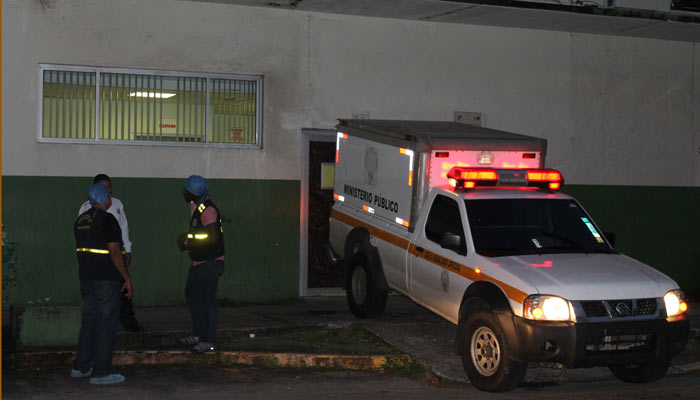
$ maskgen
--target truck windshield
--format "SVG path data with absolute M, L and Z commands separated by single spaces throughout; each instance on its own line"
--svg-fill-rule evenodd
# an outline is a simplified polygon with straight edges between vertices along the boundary
M 610 253 L 615 252 L 604 239 L 590 218 L 573 199 L 480 199 L 478 200 L 465 200 L 470 228 L 477 253 L 490 257 L 533 254 L 570 253 Z

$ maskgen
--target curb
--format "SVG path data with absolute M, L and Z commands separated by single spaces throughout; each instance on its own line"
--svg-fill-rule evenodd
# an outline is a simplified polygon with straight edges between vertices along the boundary
M 207 364 L 225 366 L 238 366 L 242 365 L 271 368 L 330 368 L 360 371 L 382 371 L 389 362 L 395 364 L 403 364 L 409 361 L 408 356 L 371 355 L 308 354 L 302 353 L 277 353 L 222 351 L 202 354 L 193 354 L 188 351 L 115 351 L 113 355 L 113 366 L 149 365 L 198 365 Z M 25 369 L 35 369 L 43 367 L 70 366 L 75 356 L 75 351 L 59 351 L 57 352 L 33 352 L 15 353 L 11 355 L 12 368 Z

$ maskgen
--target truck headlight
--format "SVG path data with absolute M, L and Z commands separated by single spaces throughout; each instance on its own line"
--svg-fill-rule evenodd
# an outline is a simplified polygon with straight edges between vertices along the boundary
M 541 295 L 534 295 L 527 297 L 523 304 L 523 317 L 534 320 L 561 321 L 571 321 L 573 313 L 569 302 L 561 297 Z
M 684 299 L 685 297 L 682 291 L 678 290 L 674 290 L 666 293 L 663 297 L 666 309 L 667 316 L 669 317 L 676 316 L 688 310 L 688 306 Z

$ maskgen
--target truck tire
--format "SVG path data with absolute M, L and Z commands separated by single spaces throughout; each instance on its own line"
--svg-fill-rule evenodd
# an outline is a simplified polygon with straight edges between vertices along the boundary
M 373 275 L 373 270 L 378 270 L 370 267 L 367 257 L 361 252 L 355 254 L 352 258 L 349 271 L 346 275 L 346 281 L 345 283 L 347 300 L 352 314 L 359 318 L 375 318 L 382 314 L 385 308 L 387 299 L 387 290 L 379 288 L 376 284 L 377 280 Z
M 471 383 L 480 390 L 491 392 L 500 392 L 509 391 L 519 386 L 524 378 L 527 368 L 527 362 L 517 361 L 511 359 L 503 331 L 498 320 L 490 309 L 481 309 L 469 315 L 465 321 L 459 321 L 464 324 L 461 330 L 462 334 L 460 339 L 464 350 L 461 356 L 464 369 Z
M 648 383 L 656 381 L 664 377 L 666 374 L 671 364 L 671 357 L 666 357 L 661 359 L 645 363 L 639 364 L 620 365 L 610 366 L 609 369 L 616 378 L 622 381 L 632 383 Z

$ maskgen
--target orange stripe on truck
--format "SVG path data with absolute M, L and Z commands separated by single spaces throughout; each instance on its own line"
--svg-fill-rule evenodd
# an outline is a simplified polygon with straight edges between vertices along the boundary
M 362 227 L 366 229 L 374 236 L 403 249 L 407 250 L 410 243 L 407 239 L 401 238 L 393 234 L 377 228 L 376 227 L 339 211 L 332 209 L 331 213 L 331 217 L 347 224 L 353 227 Z
M 419 257 L 435 265 L 464 277 L 472 281 L 488 281 L 497 284 L 506 294 L 511 299 L 519 303 L 523 302 L 527 296 L 527 294 L 514 287 L 465 265 L 458 263 L 453 260 L 439 255 L 426 249 L 421 252 L 417 251 L 415 245 L 410 243 L 410 241 L 383 230 L 332 208 L 331 217 L 348 225 L 354 227 L 362 227 L 368 230 L 373 236 L 406 250 L 411 254 Z

